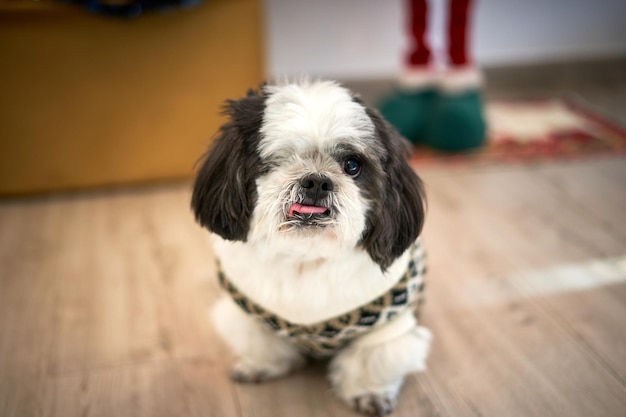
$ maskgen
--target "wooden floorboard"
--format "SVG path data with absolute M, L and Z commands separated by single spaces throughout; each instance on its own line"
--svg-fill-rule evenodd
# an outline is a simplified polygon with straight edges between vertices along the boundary
M 205 233 L 195 224 L 189 208 L 189 184 L 130 190 L 0 201 L 0 416 L 270 416 L 339 417 L 356 415 L 334 397 L 326 380 L 324 364 L 311 365 L 299 373 L 262 385 L 234 385 L 227 377 L 232 354 L 216 337 L 207 315 L 218 294 L 212 255 Z M 434 168 L 422 172 L 429 197 L 429 210 L 424 234 L 429 256 L 429 275 L 423 321 L 435 334 L 428 372 L 407 378 L 395 416 L 623 416 L 626 408 L 626 279 L 614 263 L 626 256 L 626 159 L 612 158 L 593 161 L 520 166 Z M 609 281 L 605 269 L 614 267 Z
M 448 324 L 435 332 L 440 342 L 454 348 L 447 357 L 437 360 L 436 355 L 445 354 L 447 349 L 434 347 L 430 373 L 438 372 L 433 363 L 448 364 L 440 378 L 452 392 L 458 383 L 457 401 L 472 403 L 470 415 L 501 415 L 512 409 L 521 415 L 622 415 L 624 408 L 624 384 L 621 375 L 621 345 L 625 337 L 619 323 L 624 318 L 623 299 L 595 314 L 598 328 L 584 333 L 580 330 L 583 323 L 577 315 L 581 299 L 587 300 L 588 314 L 602 299 L 586 293 L 559 297 L 529 297 L 522 271 L 563 263 L 626 253 L 626 244 L 622 238 L 624 214 L 604 217 L 613 223 L 616 233 L 607 233 L 594 228 L 599 218 L 591 218 L 569 199 L 552 191 L 542 169 L 507 169 L 484 171 L 475 175 L 435 177 L 430 181 L 432 208 L 428 229 L 432 267 L 430 311 L 436 326 Z M 582 194 L 581 199 L 593 199 L 597 202 L 617 198 L 622 205 L 624 196 L 610 195 L 605 183 L 597 186 L 574 184 L 580 165 L 563 165 L 557 171 L 569 186 Z M 446 289 L 437 288 L 445 279 Z M 572 404 L 571 398 L 581 399 Z M 472 357 L 480 361 L 474 365 Z M 458 411 L 450 415 L 463 415 Z

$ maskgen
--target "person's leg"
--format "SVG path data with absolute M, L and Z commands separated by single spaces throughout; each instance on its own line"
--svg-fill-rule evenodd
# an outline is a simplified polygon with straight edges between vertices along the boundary
M 432 56 L 427 37 L 428 7 L 426 0 L 406 0 L 405 4 L 408 17 L 408 31 L 410 46 L 404 59 L 404 68 L 399 80 L 398 86 L 393 94 L 383 100 L 378 107 L 383 115 L 399 132 L 403 136 L 414 143 L 424 142 L 427 123 L 430 118 L 430 109 L 436 94 L 435 88 L 436 80 L 436 74 L 431 65 Z
M 429 124 L 426 142 L 431 146 L 438 149 L 449 151 L 461 151 L 479 147 L 484 143 L 486 134 L 482 97 L 482 75 L 474 63 L 469 51 L 470 15 L 473 5 L 473 0 L 449 0 L 448 33 L 448 68 L 439 81 L 439 92 L 434 109 L 434 116 Z
M 406 0 L 409 6 L 410 18 L 410 32 L 412 44 L 409 52 L 406 57 L 407 63 L 409 67 L 421 67 L 428 66 L 430 62 L 431 51 L 426 38 L 427 23 L 428 13 L 426 0 Z
M 466 66 L 471 63 L 467 51 L 468 17 L 468 13 L 471 6 L 472 0 L 450 0 L 449 4 L 448 37 L 448 56 L 450 65 L 456 67 Z

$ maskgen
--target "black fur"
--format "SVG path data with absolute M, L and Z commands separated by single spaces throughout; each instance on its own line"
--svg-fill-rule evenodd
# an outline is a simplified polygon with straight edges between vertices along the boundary
M 375 125 L 376 133 L 388 153 L 381 157 L 381 172 L 377 175 L 378 181 L 369 180 L 365 186 L 374 188 L 367 192 L 372 195 L 372 206 L 368 214 L 366 229 L 361 243 L 375 262 L 384 270 L 390 266 L 394 260 L 407 250 L 420 234 L 423 226 L 425 214 L 425 197 L 421 180 L 409 165 L 406 158 L 410 152 L 409 144 L 397 132 L 377 111 L 367 108 L 367 113 Z M 375 198 L 376 194 L 383 197 Z
M 211 149 L 207 153 L 195 180 L 191 205 L 197 221 L 204 227 L 228 240 L 245 241 L 250 227 L 250 220 L 257 198 L 255 179 L 264 171 L 257 149 L 265 105 L 265 98 L 263 94 L 249 89 L 247 96 L 238 100 L 228 100 L 224 106 L 223 114 L 229 117 L 229 122 L 222 126 Z

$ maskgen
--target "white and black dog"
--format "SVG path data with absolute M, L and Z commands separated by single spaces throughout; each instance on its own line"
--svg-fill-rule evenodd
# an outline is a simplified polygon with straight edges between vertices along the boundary
M 197 175 L 191 204 L 198 222 L 210 230 L 219 265 L 219 280 L 226 292 L 213 309 L 214 327 L 239 357 L 231 374 L 236 381 L 255 382 L 280 376 L 304 364 L 308 357 L 331 357 L 329 378 L 337 395 L 364 414 L 383 415 L 392 412 L 405 375 L 424 369 L 431 338 L 429 331 L 418 325 L 414 309 L 420 300 L 425 270 L 419 236 L 424 220 L 424 200 L 421 182 L 405 159 L 409 146 L 377 112 L 367 107 L 346 89 L 330 81 L 303 81 L 278 85 L 265 85 L 258 91 L 249 90 L 247 97 L 226 102 L 225 113 L 230 118 L 218 134 Z

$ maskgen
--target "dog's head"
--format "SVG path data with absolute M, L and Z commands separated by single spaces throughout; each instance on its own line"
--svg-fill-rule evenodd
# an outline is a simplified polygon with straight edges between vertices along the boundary
M 381 268 L 385 269 L 413 243 L 420 233 L 424 218 L 424 202 L 421 182 L 405 160 L 408 148 L 406 143 L 378 112 L 366 107 L 346 89 L 332 82 L 319 81 L 263 87 L 260 91 L 249 91 L 246 97 L 225 103 L 225 114 L 231 119 L 221 129 L 197 176 L 193 192 L 192 207 L 199 223 L 225 239 L 281 247 L 283 251 L 306 252 L 315 258 L 315 252 L 329 255 L 344 248 L 362 247 Z

